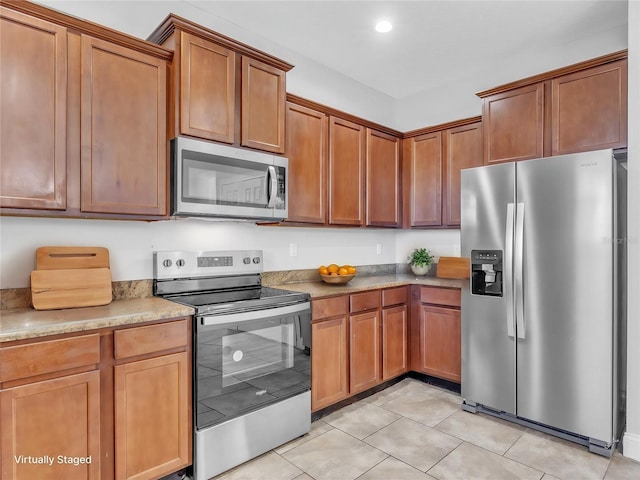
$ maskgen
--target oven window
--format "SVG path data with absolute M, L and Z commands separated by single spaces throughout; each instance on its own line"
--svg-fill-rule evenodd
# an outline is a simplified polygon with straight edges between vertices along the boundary
M 305 325 L 310 323 L 310 314 L 294 315 L 238 323 L 210 326 L 197 325 L 195 354 L 196 396 L 196 427 L 201 428 L 221 422 L 246 413 L 260 407 L 306 391 L 310 386 L 310 359 L 308 343 L 303 337 Z

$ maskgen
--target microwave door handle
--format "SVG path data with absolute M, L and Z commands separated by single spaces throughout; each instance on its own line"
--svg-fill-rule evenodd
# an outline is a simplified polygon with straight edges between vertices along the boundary
M 267 171 L 267 183 L 268 187 L 267 191 L 268 199 L 267 208 L 273 208 L 275 204 L 277 197 L 277 184 L 278 186 L 276 167 L 270 164 Z

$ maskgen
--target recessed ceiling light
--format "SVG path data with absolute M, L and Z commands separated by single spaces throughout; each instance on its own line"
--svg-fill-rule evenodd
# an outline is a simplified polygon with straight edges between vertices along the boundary
M 383 20 L 384 21 L 379 21 L 375 26 L 375 30 L 378 32 L 382 33 L 386 33 L 390 31 L 392 29 L 392 25 L 389 21 Z

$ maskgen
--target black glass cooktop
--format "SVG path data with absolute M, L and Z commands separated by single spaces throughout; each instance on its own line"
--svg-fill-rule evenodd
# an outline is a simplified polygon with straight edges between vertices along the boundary
M 281 306 L 309 301 L 311 296 L 307 293 L 298 292 L 268 287 L 260 287 L 234 290 L 201 292 L 167 296 L 164 298 L 196 308 L 197 315 L 214 314 L 221 314 L 235 312 L 256 310 Z

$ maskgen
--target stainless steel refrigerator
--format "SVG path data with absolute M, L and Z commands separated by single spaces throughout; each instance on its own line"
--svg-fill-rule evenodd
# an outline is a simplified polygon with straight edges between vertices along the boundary
M 625 353 L 624 349 L 626 288 L 626 154 L 611 150 L 597 151 L 467 169 L 461 172 L 461 255 L 471 258 L 471 277 L 462 297 L 462 372 L 461 389 L 464 409 L 472 412 L 483 411 L 587 445 L 591 451 L 610 457 L 620 435 L 624 417 Z

